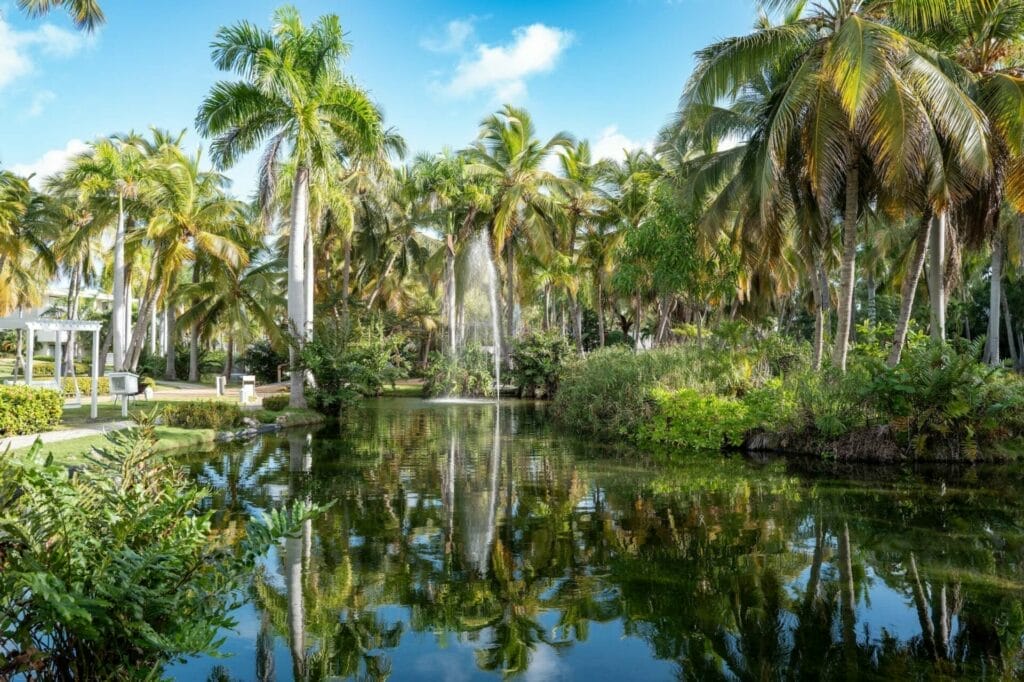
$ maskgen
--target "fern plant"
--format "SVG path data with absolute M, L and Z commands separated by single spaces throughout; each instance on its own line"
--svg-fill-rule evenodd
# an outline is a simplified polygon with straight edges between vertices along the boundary
M 0 680 L 28 673 L 47 679 L 122 679 L 158 675 L 162 665 L 171 660 L 218 650 L 218 630 L 235 625 L 229 615 L 257 560 L 279 538 L 297 532 L 303 522 L 323 509 L 303 502 L 250 521 L 240 548 L 215 544 L 210 512 L 200 510 L 207 491 L 190 483 L 172 461 L 154 456 L 153 416 L 141 416 L 139 428 L 110 434 L 108 444 L 92 453 L 86 466 L 70 471 L 43 454 L 39 443 L 26 458 L 0 457 Z

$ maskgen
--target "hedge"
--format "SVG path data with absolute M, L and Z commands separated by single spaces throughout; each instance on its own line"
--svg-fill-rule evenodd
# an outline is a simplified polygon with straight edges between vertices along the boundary
M 63 410 L 63 398 L 57 391 L 25 386 L 0 386 L 0 436 L 24 435 L 49 430 L 61 421 Z
M 91 395 L 91 377 L 79 377 L 76 379 L 69 377 L 64 377 L 62 383 L 63 395 L 66 397 L 74 397 L 75 393 L 74 382 L 77 381 L 79 391 L 83 397 Z M 109 395 L 110 391 L 110 382 L 108 377 L 100 377 L 98 380 L 98 395 Z
M 289 406 L 290 398 L 288 395 L 275 395 L 263 397 L 262 404 L 263 409 L 271 411 L 279 411 L 283 410 Z
M 164 410 L 165 423 L 170 426 L 198 429 L 212 429 L 220 431 L 236 428 L 240 426 L 244 416 L 240 407 L 235 403 L 207 400 L 195 400 L 178 402 L 167 405 Z

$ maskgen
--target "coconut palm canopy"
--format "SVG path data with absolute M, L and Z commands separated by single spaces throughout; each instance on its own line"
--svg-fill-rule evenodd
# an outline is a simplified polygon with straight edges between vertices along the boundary
M 928 329 L 937 340 L 988 330 L 987 360 L 1024 356 L 1015 321 L 1024 318 L 1016 288 L 1024 191 L 1024 86 L 1021 74 L 1024 3 L 779 2 L 750 18 L 749 29 L 697 49 L 692 74 L 677 79 L 680 100 L 650 146 L 607 155 L 604 145 L 567 132 L 543 133 L 526 106 L 507 104 L 479 120 L 478 133 L 438 153 L 405 158 L 407 145 L 370 87 L 348 73 L 346 60 L 361 44 L 336 15 L 305 17 L 292 5 L 277 9 L 267 24 L 239 20 L 214 31 L 208 57 L 222 76 L 194 106 L 199 137 L 162 131 L 116 133 L 85 144 L 64 169 L 41 182 L 6 169 L 0 175 L 0 311 L 37 307 L 51 279 L 70 280 L 65 315 L 77 316 L 82 285 L 110 288 L 114 302 L 106 340 L 119 368 L 158 362 L 146 341 L 159 327 L 167 375 L 176 374 L 173 345 L 189 346 L 189 376 L 198 379 L 200 355 L 209 347 L 229 348 L 226 371 L 249 343 L 270 342 L 297 365 L 320 320 L 373 319 L 407 339 L 410 357 L 457 349 L 465 338 L 467 312 L 475 306 L 470 245 L 483 242 L 496 271 L 501 346 L 507 364 L 514 340 L 535 329 L 562 334 L 581 352 L 616 342 L 640 348 L 684 341 L 692 331 L 740 321 L 761 333 L 778 332 L 809 343 L 816 367 L 844 368 L 854 331 L 862 322 L 886 329 L 889 363 L 896 364 L 912 328 Z M 25 2 L 20 5 L 32 18 L 64 11 L 85 31 L 106 21 L 96 2 Z M 252 197 L 233 196 L 227 173 L 238 173 L 252 154 L 259 158 Z M 292 403 L 304 404 L 304 374 L 292 371 Z

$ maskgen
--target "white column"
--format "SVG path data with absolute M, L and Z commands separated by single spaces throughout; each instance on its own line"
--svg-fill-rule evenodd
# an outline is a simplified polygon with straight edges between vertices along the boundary
M 25 376 L 26 384 L 31 386 L 33 379 L 34 346 L 35 340 L 35 333 L 33 328 L 27 328 L 27 358 L 25 370 Z
M 92 360 L 92 372 L 91 395 L 90 418 L 95 420 L 98 416 L 98 384 L 100 356 L 100 334 L 99 330 L 93 330 Z

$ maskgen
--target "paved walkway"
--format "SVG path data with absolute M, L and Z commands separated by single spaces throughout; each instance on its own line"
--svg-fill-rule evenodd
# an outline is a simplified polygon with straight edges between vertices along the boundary
M 9 447 L 13 450 L 29 447 L 39 438 L 44 443 L 52 443 L 79 438 L 100 435 L 113 431 L 125 429 L 135 425 L 134 421 L 116 421 L 89 425 L 71 429 L 4 438 L 0 439 L 0 453 L 5 452 Z

